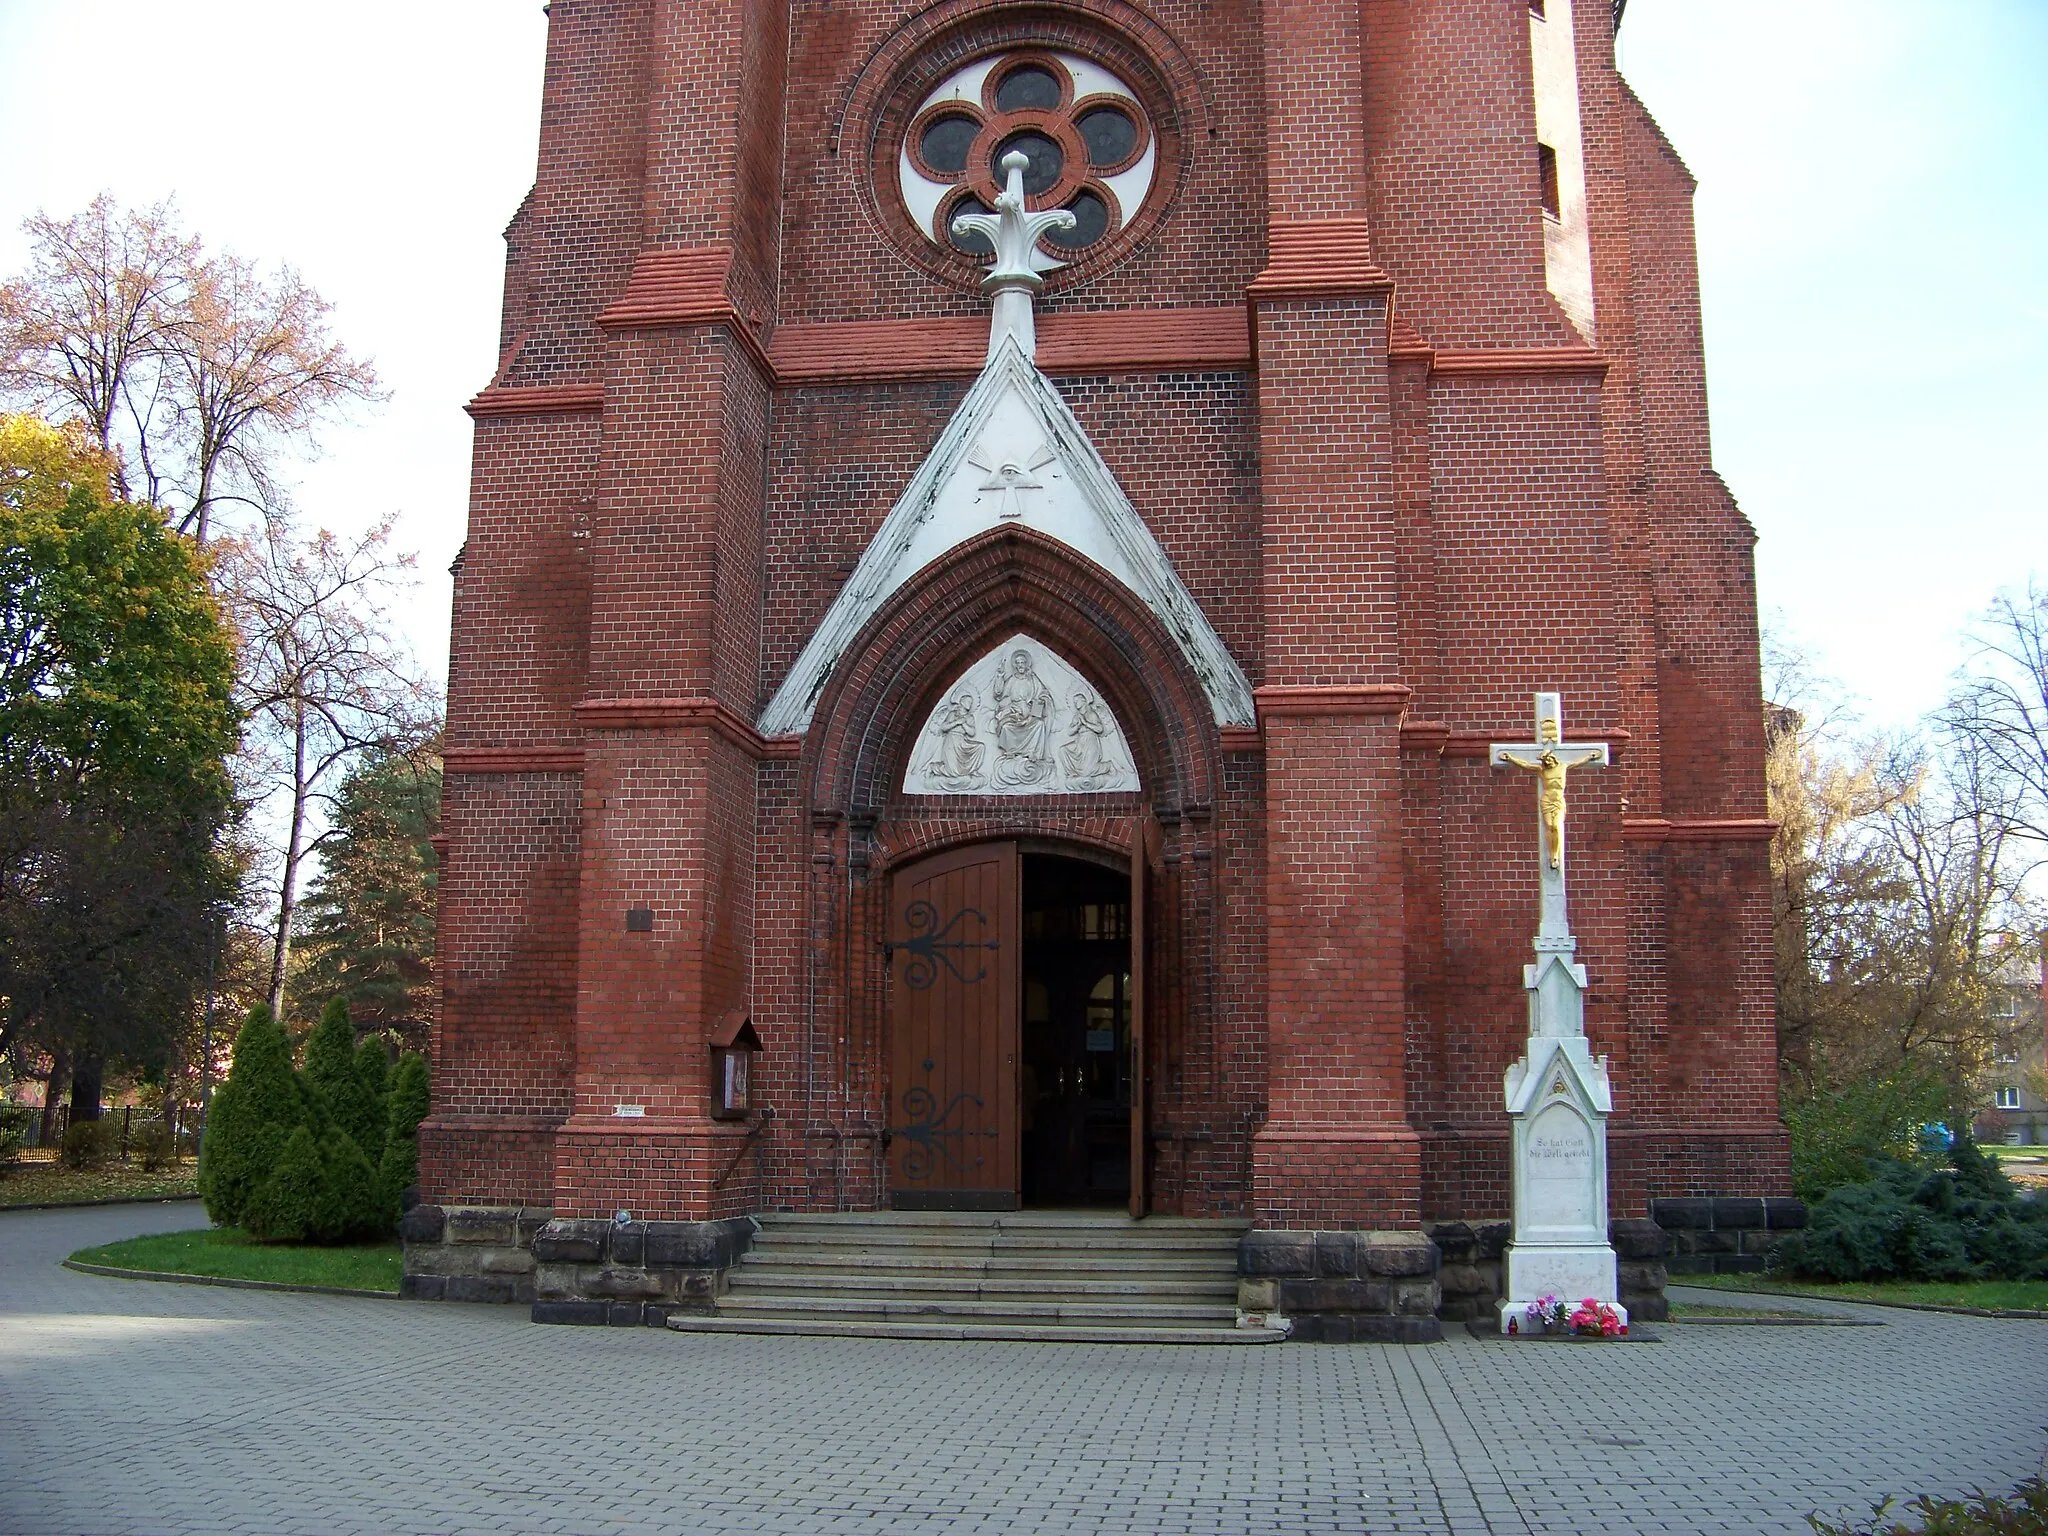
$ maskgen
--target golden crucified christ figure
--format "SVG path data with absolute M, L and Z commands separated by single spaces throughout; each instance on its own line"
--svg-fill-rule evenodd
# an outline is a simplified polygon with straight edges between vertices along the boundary
M 1551 869 L 1560 869 L 1566 811 L 1567 777 L 1570 769 L 1596 759 L 1598 754 L 1592 751 L 1577 752 L 1569 762 L 1560 757 L 1555 747 L 1558 733 L 1556 721 L 1547 719 L 1542 722 L 1540 735 L 1544 748 L 1539 758 L 1531 760 L 1503 750 L 1499 754 L 1499 760 L 1522 770 L 1537 773 L 1539 780 L 1539 807 Z

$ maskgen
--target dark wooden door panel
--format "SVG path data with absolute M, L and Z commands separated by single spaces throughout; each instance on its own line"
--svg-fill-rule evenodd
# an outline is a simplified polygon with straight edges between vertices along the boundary
M 1017 1051 L 1020 936 L 1017 850 L 1012 843 L 990 843 L 935 856 L 898 872 L 892 879 L 889 942 L 891 1036 L 890 1180 L 892 1204 L 899 1209 L 1013 1209 L 1018 1197 Z

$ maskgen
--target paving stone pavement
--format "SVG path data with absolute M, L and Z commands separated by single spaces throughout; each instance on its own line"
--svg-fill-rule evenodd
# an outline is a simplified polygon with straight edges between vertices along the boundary
M 1856 1329 L 1670 1325 L 1664 1342 L 1595 1347 L 1488 1343 L 1460 1335 L 1436 1346 L 1284 1345 L 1236 1349 L 759 1338 L 531 1326 L 520 1309 L 259 1293 L 77 1276 L 57 1262 L 84 1244 L 204 1224 L 197 1206 L 0 1214 L 0 1531 L 12 1536 L 166 1533 L 763 1532 L 767 1533 L 1186 1532 L 1804 1532 L 1806 1512 L 1856 1513 L 1884 1492 L 2005 1488 L 2038 1470 L 2048 1435 L 2048 1323 L 1847 1309 L 1886 1325 Z

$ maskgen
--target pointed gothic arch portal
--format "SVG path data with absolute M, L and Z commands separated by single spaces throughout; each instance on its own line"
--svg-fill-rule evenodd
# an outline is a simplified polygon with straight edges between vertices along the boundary
M 1026 1207 L 1124 1206 L 1136 1217 L 1146 1211 L 1150 874 L 1158 843 L 1142 829 L 1127 872 L 1100 854 L 1006 840 L 974 844 L 927 857 L 896 871 L 889 884 L 889 1194 L 895 1209 L 1005 1210 Z

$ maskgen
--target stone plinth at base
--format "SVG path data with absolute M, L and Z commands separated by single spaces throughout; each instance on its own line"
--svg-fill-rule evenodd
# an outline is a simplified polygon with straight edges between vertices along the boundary
M 405 1299 L 494 1303 L 525 1303 L 533 1301 L 535 1261 L 531 1250 L 535 1234 L 551 1219 L 552 1211 L 541 1207 L 416 1204 L 399 1222 L 404 1257 L 400 1293 Z
M 1252 1230 L 1240 1240 L 1238 1309 L 1242 1317 L 1257 1317 L 1270 1326 L 1287 1326 L 1293 1342 L 1437 1343 L 1443 1335 L 1436 1313 L 1441 1298 L 1437 1281 L 1438 1249 L 1418 1231 L 1292 1231 Z
M 535 1268 L 532 1319 L 536 1323 L 624 1326 L 661 1326 L 675 1311 L 708 1310 L 725 1287 L 727 1274 L 751 1246 L 758 1225 L 749 1216 L 713 1221 L 631 1221 L 622 1223 L 592 1219 L 557 1219 L 549 1222 L 533 1237 Z
M 1510 1243 L 1503 1259 L 1503 1303 L 1525 1304 L 1550 1294 L 1572 1301 L 1591 1298 L 1604 1302 L 1620 1301 L 1615 1250 L 1609 1243 L 1536 1244 Z

